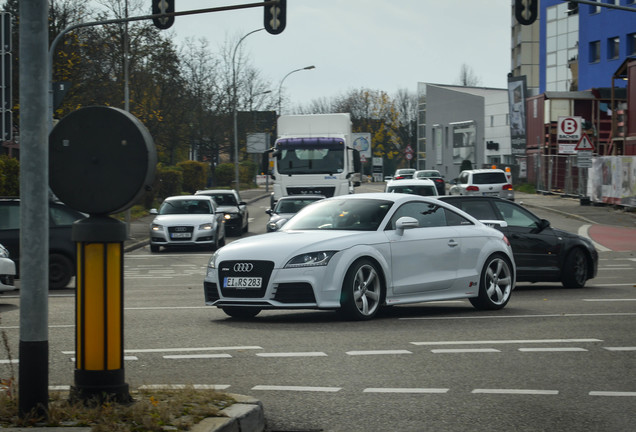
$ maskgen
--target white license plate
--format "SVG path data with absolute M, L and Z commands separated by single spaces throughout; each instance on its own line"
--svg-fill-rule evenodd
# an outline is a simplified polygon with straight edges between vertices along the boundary
M 171 238 L 175 239 L 180 238 L 191 238 L 191 233 L 187 233 L 187 232 L 185 233 L 173 233 L 171 234 Z
M 498 196 L 499 194 L 499 192 L 483 192 L 483 196 Z
M 262 282 L 262 277 L 225 277 L 223 284 L 225 288 L 261 288 Z

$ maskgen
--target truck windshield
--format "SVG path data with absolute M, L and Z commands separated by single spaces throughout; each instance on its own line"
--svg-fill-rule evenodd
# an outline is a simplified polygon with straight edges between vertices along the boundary
M 277 161 L 278 172 L 283 175 L 296 174 L 331 174 L 342 173 L 344 170 L 344 162 L 345 154 L 343 141 L 339 140 L 324 138 L 305 138 L 301 139 L 295 139 L 279 140 L 277 146 L 280 150 L 280 155 Z

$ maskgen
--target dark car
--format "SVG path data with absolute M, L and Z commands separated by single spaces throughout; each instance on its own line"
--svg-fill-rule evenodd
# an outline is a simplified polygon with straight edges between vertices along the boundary
M 435 184 L 437 191 L 438 195 L 446 195 L 446 183 L 441 173 L 437 170 L 419 170 L 414 173 L 413 178 L 416 179 L 427 179 L 432 180 Z
M 60 289 L 66 287 L 76 272 L 76 244 L 71 238 L 72 225 L 76 220 L 86 218 L 85 214 L 75 210 L 58 201 L 50 201 L 49 206 L 49 289 Z M 20 241 L 20 199 L 16 197 L 0 198 L 0 241 L 8 250 L 15 263 L 19 279 Z
M 218 211 L 224 213 L 225 226 L 227 232 L 231 232 L 236 235 L 248 232 L 249 222 L 249 215 L 246 202 L 242 201 L 238 191 L 234 190 L 228 190 L 218 189 L 216 190 L 202 190 L 196 191 L 195 195 L 204 195 L 212 197 L 216 204 Z
M 277 231 L 281 228 L 283 224 L 304 207 L 310 204 L 325 198 L 323 195 L 292 195 L 281 197 L 276 203 L 273 209 L 267 209 L 266 213 L 270 215 L 270 219 L 267 223 L 266 228 L 267 232 L 272 232 Z
M 598 253 L 590 240 L 579 235 L 551 227 L 548 220 L 540 218 L 522 206 L 506 199 L 495 197 L 465 196 L 447 196 L 438 197 L 438 198 L 463 210 L 481 221 L 496 220 L 506 222 L 506 227 L 494 226 L 505 233 L 511 244 L 517 268 L 517 281 L 534 282 L 561 282 L 564 287 L 579 288 L 584 286 L 587 280 L 595 277 L 598 269 Z

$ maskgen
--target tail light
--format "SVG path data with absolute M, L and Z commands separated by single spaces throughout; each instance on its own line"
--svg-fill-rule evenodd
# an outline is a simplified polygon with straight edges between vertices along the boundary
M 513 186 L 511 184 L 507 184 L 502 187 L 503 190 L 513 190 Z
M 479 188 L 477 186 L 471 185 L 466 188 L 467 191 L 479 191 Z
M 394 180 L 404 179 L 404 177 L 402 176 L 398 176 L 394 177 Z

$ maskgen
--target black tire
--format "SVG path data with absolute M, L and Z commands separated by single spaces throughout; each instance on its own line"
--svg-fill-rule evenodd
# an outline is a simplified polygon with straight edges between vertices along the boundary
M 244 228 L 243 229 L 243 233 L 247 233 L 248 231 L 249 225 L 249 221 L 247 221 Z
M 508 302 L 510 298 L 513 286 L 513 276 L 511 263 L 505 255 L 497 254 L 493 254 L 486 260 L 480 276 L 479 293 L 477 297 L 469 298 L 470 302 L 476 309 L 483 310 L 495 310 L 502 309 Z
M 69 283 L 74 274 L 74 268 L 72 260 L 68 257 L 62 254 L 52 253 L 49 257 L 49 289 L 64 289 Z
M 579 248 L 575 248 L 567 254 L 562 271 L 562 285 L 567 288 L 581 288 L 585 285 L 588 275 L 588 269 L 589 263 L 584 251 Z
M 160 250 L 160 246 L 156 245 L 150 245 L 150 249 L 151 253 L 158 253 Z
M 219 249 L 219 232 L 218 229 L 214 236 L 214 241 L 210 246 L 212 251 L 215 251 Z
M 372 319 L 377 313 L 383 300 L 383 292 L 381 274 L 376 264 L 372 261 L 368 259 L 362 258 L 353 263 L 346 273 L 343 283 L 341 293 L 341 302 L 340 314 L 349 319 L 359 321 Z
M 257 308 L 247 307 L 223 307 L 222 309 L 228 316 L 239 319 L 248 319 L 253 318 L 260 313 L 261 309 Z

